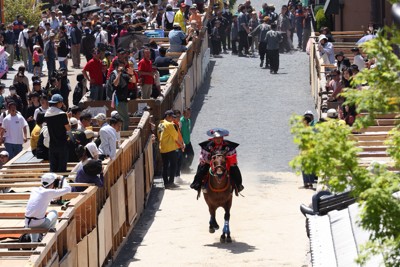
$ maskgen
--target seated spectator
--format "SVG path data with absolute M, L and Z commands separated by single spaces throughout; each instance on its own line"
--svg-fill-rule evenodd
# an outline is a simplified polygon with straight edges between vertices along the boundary
M 69 154 L 68 162 L 77 162 L 80 160 L 79 159 L 75 151 L 79 145 L 85 146 L 88 142 L 85 135 L 84 131 L 77 129 L 78 125 L 78 121 L 76 118 L 72 117 L 69 121 L 70 121 L 71 129 L 67 134 L 68 136 L 68 145 L 69 151 L 68 156 Z
M 358 66 L 359 71 L 362 71 L 365 67 L 365 61 L 363 57 L 360 52 L 358 47 L 355 47 L 350 50 L 352 51 L 354 56 L 353 63 L 353 64 Z
M 9 158 L 9 153 L 5 150 L 4 150 L 0 152 L 0 168 L 1 168 L 8 162 Z
M 331 80 L 328 84 L 327 87 L 328 91 L 333 91 L 332 95 L 329 97 L 329 101 L 337 101 L 343 103 L 344 99 L 340 95 L 343 89 L 343 85 L 341 82 L 340 72 L 336 69 L 330 73 Z
M 22 115 L 17 113 L 16 104 L 13 102 L 8 102 L 8 110 L 9 114 L 5 117 L 2 123 L 0 130 L 0 144 L 4 142 L 5 148 L 9 154 L 10 160 L 22 151 L 23 145 L 27 140 L 28 134 L 28 124 Z
M 43 228 L 50 229 L 54 228 L 57 222 L 58 214 L 56 210 L 47 211 L 48 206 L 53 199 L 60 197 L 72 191 L 68 182 L 60 176 L 54 173 L 46 173 L 42 175 L 41 180 L 42 186 L 40 187 L 34 188 L 30 194 L 30 197 L 27 204 L 25 215 L 25 228 Z M 39 234 L 35 233 L 36 234 L 31 234 L 31 242 L 38 242 Z
M 37 114 L 37 117 L 36 124 L 31 133 L 31 137 L 30 142 L 31 150 L 33 155 L 36 156 L 36 151 L 38 144 L 39 139 L 42 128 L 42 126 L 44 122 L 44 114 L 46 113 L 41 112 Z
M 320 34 L 325 35 L 327 38 L 328 42 L 331 42 L 332 43 L 336 41 L 333 38 L 333 34 L 332 36 L 331 32 L 328 27 L 322 27 L 320 30 Z
M 90 159 L 83 164 L 83 167 L 78 170 L 77 173 L 75 180 L 76 183 L 92 183 L 99 187 L 103 187 L 104 183 L 102 164 L 100 160 Z M 80 192 L 84 191 L 87 187 L 74 187 L 72 191 L 75 192 Z
M 336 63 L 335 62 L 336 68 L 340 71 L 342 71 L 343 67 L 344 67 L 343 62 L 343 61 L 345 57 L 344 58 L 344 53 L 341 51 L 339 52 L 335 55 Z
M 180 25 L 178 23 L 174 23 L 173 25 L 173 29 L 170 31 L 168 36 L 170 45 L 169 52 L 183 52 L 187 50 L 186 43 L 186 36 L 185 34 L 181 29 Z
M 101 128 L 100 127 L 99 135 L 101 142 L 99 149 L 101 153 L 100 159 L 103 159 L 109 156 L 111 160 L 114 160 L 116 156 L 117 144 L 117 132 L 121 130 L 123 120 L 119 117 L 121 116 L 115 116 L 110 119 L 110 124 L 104 123 L 103 124 Z M 105 116 L 106 115 L 102 114 L 100 115 L 105 115 L 101 118 L 104 122 L 105 120 Z M 99 120 L 98 116 L 101 114 L 96 116 L 98 121 Z
M 92 116 L 88 111 L 83 111 L 80 116 L 80 118 L 78 122 L 78 127 L 77 129 L 84 131 L 87 129 L 91 128 L 91 124 Z
M 72 119 L 73 118 L 77 119 L 79 121 L 82 110 L 80 107 L 75 105 L 74 107 L 73 105 L 70 109 Z
M 162 46 L 159 50 L 160 56 L 156 58 L 154 64 L 158 69 L 160 76 L 160 81 L 167 81 L 170 75 L 170 74 L 169 70 L 161 69 L 159 68 L 163 68 L 171 66 L 169 65 L 178 66 L 178 63 L 173 60 L 172 58 L 168 57 L 166 57 L 166 52 L 168 51 L 164 48 Z

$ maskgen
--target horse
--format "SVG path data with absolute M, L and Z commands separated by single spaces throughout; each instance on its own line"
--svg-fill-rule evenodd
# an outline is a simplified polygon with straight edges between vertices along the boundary
M 212 156 L 210 163 L 210 169 L 208 175 L 207 173 L 206 181 L 208 184 L 207 192 L 203 192 L 204 199 L 207 204 L 209 208 L 210 215 L 209 228 L 209 232 L 213 233 L 220 228 L 217 222 L 215 217 L 217 208 L 223 207 L 225 211 L 224 219 L 225 221 L 222 234 L 219 240 L 223 243 L 231 243 L 232 241 L 230 234 L 229 222 L 230 218 L 230 211 L 232 204 L 232 187 L 229 174 L 229 171 L 226 164 L 226 155 L 223 153 L 217 153 Z

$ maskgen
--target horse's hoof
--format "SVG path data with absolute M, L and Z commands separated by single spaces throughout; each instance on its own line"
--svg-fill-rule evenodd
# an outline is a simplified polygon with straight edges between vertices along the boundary
M 232 240 L 230 236 L 229 235 L 226 239 L 227 244 L 228 243 L 232 243 Z
M 209 233 L 214 233 L 215 231 L 216 230 L 212 227 L 209 228 Z
M 226 242 L 226 238 L 225 235 L 221 235 L 220 240 L 221 243 L 225 243 Z

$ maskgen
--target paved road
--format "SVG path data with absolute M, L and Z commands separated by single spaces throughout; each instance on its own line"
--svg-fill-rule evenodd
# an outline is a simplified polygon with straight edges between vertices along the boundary
M 304 218 L 299 211 L 299 204 L 309 202 L 313 191 L 298 189 L 302 184 L 301 178 L 293 173 L 288 164 L 297 151 L 290 134 L 289 119 L 293 113 L 301 113 L 313 107 L 310 92 L 307 54 L 300 52 L 281 55 L 280 73 L 272 76 L 267 69 L 259 69 L 259 58 L 240 58 L 228 54 L 210 61 L 211 74 L 208 82 L 198 94 L 193 107 L 193 122 L 192 143 L 196 144 L 207 138 L 205 132 L 212 127 L 221 127 L 231 130 L 229 139 L 239 143 L 238 158 L 244 179 L 244 197 L 234 198 L 231 214 L 231 229 L 234 242 L 230 244 L 220 244 L 219 239 L 220 232 L 212 235 L 208 233 L 209 214 L 203 198 L 196 201 L 195 192 L 188 187 L 193 177 L 193 173 L 182 175 L 179 188 L 174 190 L 161 190 L 161 180 L 156 180 L 156 186 L 152 191 L 147 208 L 113 266 L 219 266 L 223 265 L 232 266 L 302 266 L 307 265 L 308 240 L 305 233 Z M 219 224 L 223 224 L 223 211 L 219 210 L 216 216 Z M 195 154 L 199 152 L 198 146 L 195 145 Z

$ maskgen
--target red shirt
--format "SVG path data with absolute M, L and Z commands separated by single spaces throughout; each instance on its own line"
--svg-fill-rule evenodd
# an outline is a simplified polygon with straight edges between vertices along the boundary
M 147 72 L 151 72 L 153 71 L 152 64 L 151 60 L 146 60 L 144 57 L 143 59 L 139 61 L 138 66 L 138 70 L 141 71 Z M 152 84 L 154 83 L 154 79 L 152 75 L 145 75 L 141 76 L 144 84 Z
M 85 66 L 83 70 L 88 72 L 90 77 L 90 84 L 97 85 L 103 85 L 103 79 L 102 66 L 102 62 L 93 58 L 85 65 Z

